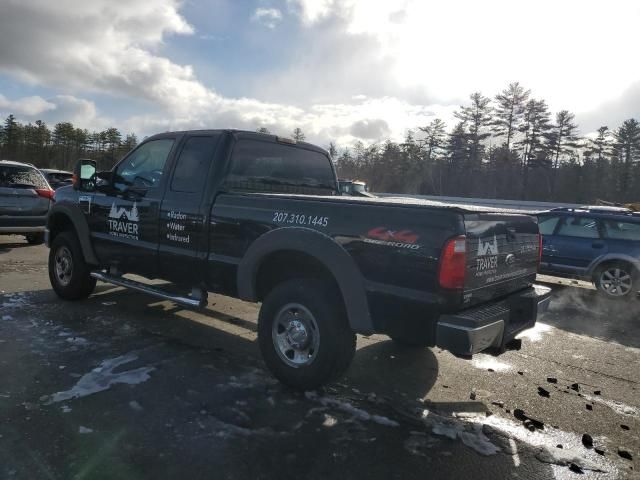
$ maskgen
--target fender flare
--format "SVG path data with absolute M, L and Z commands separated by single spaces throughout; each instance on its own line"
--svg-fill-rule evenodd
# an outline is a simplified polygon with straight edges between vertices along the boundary
M 51 209 L 48 215 L 46 228 L 48 232 L 52 232 L 55 228 L 56 217 L 64 216 L 69 220 L 73 226 L 81 247 L 85 260 L 89 264 L 96 265 L 100 264 L 90 241 L 90 232 L 88 224 L 84 215 L 78 208 L 74 208 L 61 204 L 55 204 Z
M 278 251 L 289 250 L 300 252 L 311 256 L 320 262 L 328 269 L 335 279 L 343 297 L 350 327 L 356 332 L 364 334 L 370 334 L 374 332 L 362 275 L 351 255 L 340 245 L 327 235 L 312 229 L 297 227 L 285 227 L 269 231 L 253 242 L 246 252 L 238 267 L 237 283 L 239 298 L 249 301 L 258 301 L 256 283 L 257 273 L 262 263 L 267 256 Z
M 598 267 L 604 263 L 609 262 L 623 262 L 628 263 L 634 266 L 637 271 L 640 272 L 640 260 L 629 255 L 623 254 L 605 254 L 592 261 L 590 265 L 587 267 L 586 274 L 587 278 L 592 278 Z

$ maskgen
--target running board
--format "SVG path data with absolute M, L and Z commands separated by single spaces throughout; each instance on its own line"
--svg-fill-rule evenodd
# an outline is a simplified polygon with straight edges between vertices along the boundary
M 182 306 L 189 308 L 204 308 L 207 304 L 207 297 L 206 292 L 198 298 L 188 297 L 175 295 L 146 284 L 118 276 L 113 276 L 103 272 L 95 271 L 90 273 L 91 277 L 95 278 L 100 281 L 127 288 L 151 295 L 162 299 L 171 301 Z

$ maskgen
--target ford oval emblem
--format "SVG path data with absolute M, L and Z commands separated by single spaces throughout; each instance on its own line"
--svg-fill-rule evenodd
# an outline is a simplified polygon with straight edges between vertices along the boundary
M 513 254 L 509 254 L 505 257 L 505 261 L 506 265 L 511 266 L 515 264 L 516 260 L 516 256 Z

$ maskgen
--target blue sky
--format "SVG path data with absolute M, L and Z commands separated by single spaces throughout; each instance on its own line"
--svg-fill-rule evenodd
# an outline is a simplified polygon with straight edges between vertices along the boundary
M 6 0 L 0 3 L 0 115 L 14 114 L 21 120 L 70 121 L 83 128 L 100 129 L 113 126 L 142 136 L 173 128 L 256 128 L 264 126 L 279 134 L 300 126 L 311 140 L 326 146 L 330 140 L 346 145 L 358 140 L 369 143 L 402 136 L 440 116 L 452 127 L 453 113 L 476 89 L 492 97 L 512 81 L 520 81 L 537 98 L 545 98 L 554 112 L 564 108 L 574 111 L 584 134 L 603 124 L 614 128 L 627 117 L 640 117 L 640 62 L 635 62 L 640 5 L 633 0 L 613 0 L 604 5 L 594 0 L 540 0 L 533 2 L 450 0 L 446 2 L 362 0 L 92 0 Z M 561 41 L 571 46 L 558 51 Z

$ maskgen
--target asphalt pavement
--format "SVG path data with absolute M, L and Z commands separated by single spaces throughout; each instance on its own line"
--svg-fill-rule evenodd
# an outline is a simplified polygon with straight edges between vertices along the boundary
M 555 287 L 551 309 L 533 329 L 522 334 L 522 349 L 495 356 L 480 354 L 467 361 L 437 349 L 401 349 L 383 336 L 359 337 L 356 358 L 345 379 L 320 391 L 298 393 L 281 386 L 265 369 L 256 344 L 257 306 L 213 294 L 205 311 L 194 312 L 151 297 L 101 283 L 88 300 L 68 303 L 57 298 L 50 288 L 46 267 L 48 251 L 44 246 L 30 246 L 18 236 L 0 237 L 0 479 L 211 479 L 366 478 L 370 479 L 457 478 L 491 479 L 640 478 L 640 300 L 619 303 L 602 300 L 589 285 L 541 278 Z

